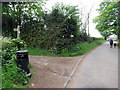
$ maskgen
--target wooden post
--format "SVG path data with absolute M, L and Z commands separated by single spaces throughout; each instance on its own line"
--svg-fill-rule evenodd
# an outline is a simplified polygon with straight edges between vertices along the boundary
M 20 26 L 18 24 L 17 28 L 14 28 L 14 31 L 17 31 L 17 39 L 20 39 Z

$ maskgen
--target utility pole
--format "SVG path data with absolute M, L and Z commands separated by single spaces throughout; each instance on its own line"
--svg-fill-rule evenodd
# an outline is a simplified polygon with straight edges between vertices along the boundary
M 91 7 L 88 13 L 88 19 L 87 17 L 88 21 L 87 19 L 88 25 L 88 37 L 90 35 L 89 26 L 89 22 L 90 14 L 95 3 L 96 2 L 94 2 Z
M 88 37 L 89 35 L 89 12 L 88 14 Z

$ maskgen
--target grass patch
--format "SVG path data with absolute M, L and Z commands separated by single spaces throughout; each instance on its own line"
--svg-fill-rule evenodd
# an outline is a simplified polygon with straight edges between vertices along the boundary
M 86 42 L 84 43 L 80 43 L 74 46 L 70 51 L 69 53 L 66 49 L 66 51 L 62 51 L 64 52 L 60 55 L 63 56 L 75 56 L 82 55 L 88 52 L 96 47 L 101 44 L 107 41 L 103 40 L 97 40 L 95 41 L 90 43 Z
M 37 48 L 23 48 L 26 49 L 29 51 L 29 55 L 34 55 L 49 56 L 69 56 L 69 57 L 82 55 L 88 52 L 96 47 L 101 44 L 107 41 L 103 40 L 97 40 L 90 43 L 88 42 L 82 43 L 80 43 L 76 45 L 72 48 L 70 49 L 72 50 L 63 49 L 62 53 L 60 54 L 56 54 L 52 52 L 47 51 Z
M 48 51 L 43 50 L 39 48 L 23 48 L 27 50 L 28 50 L 30 56 L 31 55 L 36 55 L 49 56 L 58 56 L 56 54 Z

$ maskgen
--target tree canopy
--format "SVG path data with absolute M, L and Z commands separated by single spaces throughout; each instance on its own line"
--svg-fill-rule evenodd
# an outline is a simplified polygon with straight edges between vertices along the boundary
M 46 38 L 43 39 L 46 39 L 47 46 L 46 44 L 46 49 L 50 49 L 52 47 L 55 49 L 61 49 L 61 50 L 57 50 L 57 51 L 61 51 L 63 49 L 61 48 L 68 48 L 73 44 L 75 44 L 76 39 L 75 39 L 77 36 L 78 32 L 80 32 L 80 26 L 82 23 L 80 18 L 78 14 L 79 14 L 79 11 L 76 6 L 65 5 L 61 3 L 59 3 L 55 4 L 52 8 L 52 11 L 50 12 L 45 13 L 44 18 L 44 24 L 46 28 L 47 33 L 43 36 L 49 37 L 47 39 Z
M 3 5 L 3 12 L 2 14 L 3 18 L 2 18 L 4 22 L 3 23 L 3 36 L 11 37 L 15 37 L 16 36 L 16 32 L 13 31 L 13 29 L 20 25 L 20 35 L 21 39 L 25 40 L 29 46 L 33 47 L 37 47 L 42 48 L 46 50 L 53 51 L 57 51 L 57 53 L 59 53 L 61 52 L 63 48 L 69 48 L 73 45 L 78 42 L 78 38 L 80 34 L 80 27 L 82 24 L 81 17 L 80 19 L 79 8 L 78 10 L 77 6 L 65 5 L 61 3 L 55 4 L 50 12 L 43 10 L 42 7 L 44 3 L 44 2 L 22 2 L 4 2 Z
M 118 33 L 119 45 L 119 49 L 120 47 L 120 12 L 118 14 Z M 118 4 L 119 8 L 118 6 L 118 11 L 120 11 L 120 1 L 119 0 Z
M 39 17 L 43 15 L 42 6 L 42 4 L 45 2 L 37 2 L 39 3 L 33 2 L 2 2 L 2 15 L 3 23 L 2 21 L 3 34 L 2 32 L 3 36 L 15 37 L 16 36 L 14 31 L 13 33 L 13 29 L 17 27 L 17 25 L 20 25 L 22 27 L 23 24 L 27 22 L 31 22 L 33 20 L 37 19 L 38 21 L 42 18 Z
M 3 2 L 2 5 L 3 10 L 2 14 L 3 20 L 2 25 L 3 29 L 3 36 L 15 38 L 16 37 L 16 33 L 13 29 L 17 27 L 19 24 L 20 28 L 20 38 L 26 42 L 29 48 L 30 47 L 37 48 L 41 48 L 45 50 L 50 51 L 57 53 L 60 53 L 65 50 L 64 49 L 68 50 L 72 47 L 78 43 L 83 42 L 87 42 L 87 41 L 91 42 L 90 37 L 84 32 L 83 31 L 81 27 L 83 25 L 80 16 L 81 15 L 79 10 L 77 6 L 70 5 L 66 5 L 62 3 L 57 3 L 53 6 L 51 11 L 45 11 L 43 8 L 44 2 Z
M 100 8 L 96 10 L 99 12 L 99 15 L 92 21 L 97 24 L 96 27 L 97 31 L 98 29 L 102 35 L 106 37 L 112 34 L 116 34 L 116 36 L 118 31 L 117 28 L 117 23 L 118 9 L 118 3 L 116 2 L 112 2 L 104 1 L 100 3 L 99 7 Z

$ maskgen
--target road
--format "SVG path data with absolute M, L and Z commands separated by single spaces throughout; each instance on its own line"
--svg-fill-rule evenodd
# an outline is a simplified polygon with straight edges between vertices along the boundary
M 76 71 L 75 72 L 69 81 L 66 87 L 67 88 L 117 88 L 118 86 L 118 48 L 110 48 L 109 43 L 110 42 L 107 42 L 103 44 L 98 47 L 94 50 L 92 51 L 87 55 L 85 57 L 82 61 L 77 67 Z

